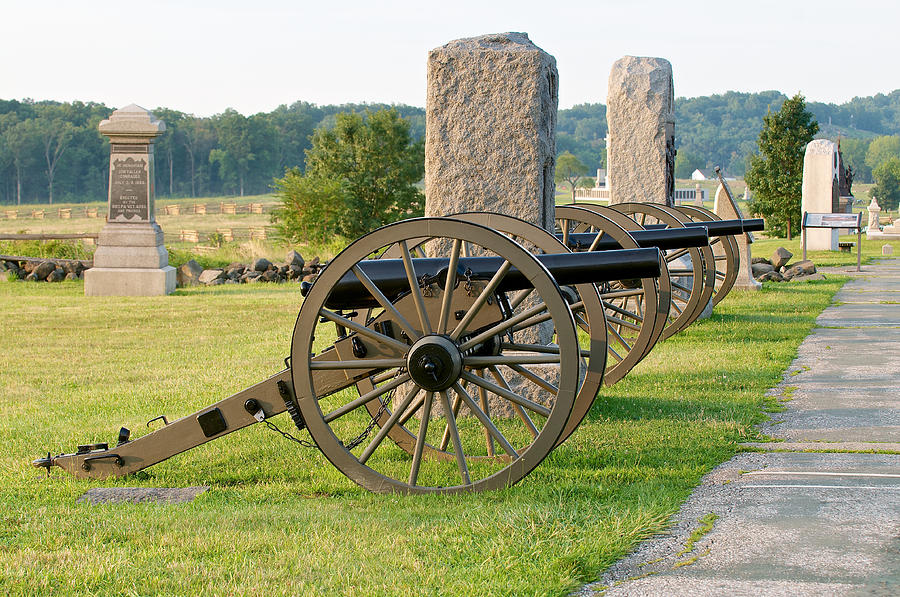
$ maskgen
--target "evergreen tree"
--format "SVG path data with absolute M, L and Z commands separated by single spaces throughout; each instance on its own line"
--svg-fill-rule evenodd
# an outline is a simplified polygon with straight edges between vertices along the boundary
M 769 111 L 763 118 L 763 125 L 758 142 L 759 154 L 751 156 L 746 182 L 753 191 L 750 210 L 766 219 L 768 229 L 776 234 L 785 234 L 791 240 L 793 230 L 801 219 L 801 202 L 803 163 L 806 145 L 812 140 L 819 127 L 811 112 L 807 111 L 804 97 L 800 93 L 785 101 L 778 112 Z

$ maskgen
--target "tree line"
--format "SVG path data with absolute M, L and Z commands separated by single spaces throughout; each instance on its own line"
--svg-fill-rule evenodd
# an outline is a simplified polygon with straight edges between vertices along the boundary
M 245 116 L 232 109 L 210 117 L 199 117 L 168 108 L 151 109 L 154 115 L 166 123 L 166 132 L 157 138 L 155 146 L 155 188 L 158 197 L 188 197 L 259 194 L 272 191 L 273 180 L 293 168 L 305 168 L 305 153 L 316 130 L 334 127 L 338 113 L 359 113 L 388 107 L 380 104 L 352 104 L 319 106 L 305 102 L 297 102 L 289 106 L 283 104 L 271 112 Z M 98 124 L 115 110 L 101 103 L 0 100 L 0 204 L 28 203 L 79 202 L 102 200 L 107 196 L 109 151 L 107 139 L 98 133 Z M 425 120 L 424 109 L 401 105 L 394 108 L 409 123 L 411 135 L 417 139 L 424 138 Z
M 779 111 L 788 97 L 777 91 L 750 93 L 729 91 L 725 94 L 675 99 L 676 178 L 689 178 L 693 170 L 721 166 L 727 175 L 744 176 L 754 156 L 759 150 L 757 142 L 767 113 Z M 858 182 L 874 183 L 874 170 L 891 157 L 900 157 L 900 89 L 890 93 L 856 98 L 842 104 L 807 102 L 806 107 L 820 125 L 817 138 L 840 139 L 845 163 L 852 167 Z M 569 152 L 590 169 L 605 167 L 606 105 L 597 103 L 579 105 L 559 112 L 557 128 L 557 149 L 560 154 Z
M 305 169 L 305 154 L 315 130 L 333 128 L 338 113 L 363 113 L 388 107 L 380 104 L 318 105 L 300 101 L 247 117 L 231 109 L 211 117 L 200 117 L 167 108 L 152 108 L 154 114 L 166 122 L 167 132 L 156 141 L 156 192 L 159 197 L 184 197 L 269 193 L 274 180 L 293 168 Z M 75 202 L 106 198 L 108 179 L 108 144 L 96 129 L 100 120 L 108 117 L 114 109 L 100 103 L 0 100 L 0 203 L 68 201 Z M 780 110 L 787 97 L 777 91 L 754 93 L 732 92 L 708 96 L 676 99 L 676 177 L 687 178 L 694 169 L 720 165 L 728 175 L 743 176 L 758 148 L 757 142 L 766 113 Z M 854 99 L 839 105 L 811 102 L 806 105 L 821 127 L 816 136 L 840 140 L 845 162 L 852 167 L 857 182 L 874 182 L 874 171 L 891 158 L 900 158 L 900 89 L 890 93 Z M 557 153 L 571 153 L 590 170 L 605 167 L 606 105 L 585 103 L 559 112 L 557 124 Z M 392 107 L 410 124 L 410 135 L 415 142 L 424 138 L 425 110 L 414 106 L 397 105 Z

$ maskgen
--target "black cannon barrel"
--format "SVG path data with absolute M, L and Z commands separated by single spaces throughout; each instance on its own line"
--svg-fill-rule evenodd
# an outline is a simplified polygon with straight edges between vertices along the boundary
M 550 271 L 559 285 L 570 285 L 659 276 L 659 251 L 655 248 L 646 248 L 584 253 L 545 254 L 535 256 Z M 393 300 L 410 290 L 402 259 L 375 259 L 358 262 L 359 267 L 385 296 Z M 352 309 L 374 307 L 378 304 L 354 273 L 348 271 L 334 286 L 325 305 L 331 309 Z M 460 257 L 457 269 L 457 282 L 464 282 L 467 278 L 476 281 L 489 281 L 504 263 L 503 257 Z M 426 279 L 443 287 L 446 282 L 449 258 L 414 258 L 413 262 L 417 277 Z M 498 291 L 511 291 L 528 288 L 531 282 L 513 266 L 505 276 L 499 286 Z M 301 287 L 301 294 L 307 293 Z
M 655 247 L 664 250 L 706 246 L 710 243 L 706 228 L 696 227 L 689 228 L 666 228 L 647 230 L 638 230 L 628 232 L 641 248 L 648 248 Z M 589 233 L 569 233 L 568 238 L 569 248 L 573 250 L 586 250 L 592 246 L 598 233 L 593 232 Z M 608 235 L 603 235 L 593 250 L 600 251 L 613 250 L 622 248 L 617 241 Z M 557 238 L 562 239 L 562 235 L 557 234 Z
M 709 237 L 736 235 L 748 232 L 764 230 L 764 220 L 760 219 L 732 219 L 730 220 L 702 221 L 693 221 L 684 223 L 684 227 L 695 228 L 707 228 Z M 666 224 L 650 224 L 643 227 L 648 230 L 658 230 L 667 228 Z

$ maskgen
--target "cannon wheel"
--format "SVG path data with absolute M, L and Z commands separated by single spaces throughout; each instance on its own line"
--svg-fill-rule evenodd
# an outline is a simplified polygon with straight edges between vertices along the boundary
M 715 274 L 711 250 L 692 247 L 671 251 L 666 251 L 665 255 L 672 284 L 672 310 L 668 324 L 662 335 L 662 340 L 667 338 L 688 326 L 699 317 L 711 297 L 714 288 Z M 662 224 L 674 228 L 681 228 L 687 217 L 661 205 L 641 203 L 619 203 L 611 207 L 635 220 L 640 225 Z M 686 268 L 678 266 L 678 260 L 683 257 L 688 257 L 691 265 Z M 688 278 L 689 285 L 683 284 L 679 279 Z
M 735 238 L 731 235 L 717 237 L 710 241 L 709 247 L 713 250 L 716 267 L 716 283 L 712 299 L 714 307 L 728 294 L 737 278 L 740 261 L 739 249 Z M 684 205 L 675 208 L 695 221 L 718 221 L 722 219 L 714 213 L 704 208 Z
M 671 281 L 664 254 L 660 252 L 660 276 L 655 280 L 658 296 L 658 307 L 664 315 L 657 318 L 654 330 L 653 340 L 650 348 L 661 339 L 664 330 L 675 312 L 671 307 L 672 293 Z M 606 206 L 590 203 L 576 203 L 571 206 L 587 209 L 604 217 L 628 232 L 643 230 L 642 226 L 623 213 Z
M 504 488 L 519 481 L 545 458 L 562 434 L 574 405 L 582 363 L 572 314 L 554 279 L 533 255 L 516 242 L 481 225 L 445 218 L 421 218 L 388 225 L 353 242 L 321 271 L 301 307 L 291 343 L 292 375 L 297 403 L 311 435 L 326 458 L 353 481 L 374 492 L 416 493 L 477 491 Z M 379 304 L 395 328 L 402 329 L 407 341 L 401 341 L 373 323 L 362 326 L 324 306 L 335 285 L 346 275 L 355 275 Z M 398 244 L 410 291 L 391 300 L 375 289 L 358 265 Z M 419 280 L 407 248 L 407 241 L 429 238 L 427 256 L 450 259 L 448 294 L 439 289 L 441 280 Z M 475 246 L 478 253 L 502 256 L 504 263 L 491 280 L 472 283 L 458 275 L 456 265 L 464 242 Z M 508 384 L 502 371 L 512 365 L 545 363 L 557 370 L 555 385 L 542 378 L 524 381 L 531 384 L 527 398 Z M 336 347 L 324 347 L 333 336 L 332 321 L 353 331 L 344 341 L 357 337 L 376 355 L 335 356 Z M 450 385 L 430 388 L 433 371 L 416 359 L 425 350 L 438 353 L 435 359 L 456 362 L 457 371 L 449 376 Z M 530 284 L 509 299 L 492 291 L 512 267 L 522 273 Z M 364 405 L 368 402 L 391 403 L 394 388 L 400 390 L 390 419 L 369 438 L 368 434 L 377 426 Z M 417 439 L 412 459 L 392 442 L 383 441 L 395 425 L 404 425 Z M 553 344 L 518 344 L 519 333 L 541 329 L 548 320 L 553 327 Z M 423 457 L 425 444 L 437 445 L 444 431 L 451 437 L 453 459 Z M 383 383 L 373 393 L 360 396 L 353 387 L 354 379 L 378 370 L 376 383 Z M 464 287 L 474 297 L 469 311 L 450 312 Z M 500 418 L 486 406 L 493 401 L 507 405 L 518 418 Z M 456 417 L 451 406 L 451 393 L 457 394 L 473 417 Z M 487 458 L 486 432 L 506 454 L 504 458 Z M 509 306 L 525 291 L 541 298 L 536 305 Z M 499 315 L 486 326 L 474 330 L 471 323 L 494 309 Z M 430 318 L 423 296 L 439 305 L 439 316 Z M 459 381 L 465 380 L 479 393 L 474 399 Z M 494 381 L 483 378 L 475 372 L 490 369 Z
M 608 334 L 603 305 L 596 285 L 575 285 L 579 300 L 570 303 L 577 328 L 588 335 L 585 339 L 580 336 L 581 355 L 587 362 L 583 379 L 576 398 L 575 405 L 565 430 L 557 445 L 566 440 L 587 414 L 604 380 L 604 373 L 607 363 Z M 486 212 L 467 212 L 448 216 L 454 219 L 480 224 L 510 237 L 542 253 L 562 253 L 571 251 L 553 235 L 538 226 L 512 216 Z M 388 436 L 402 449 L 410 454 L 414 453 L 416 436 L 403 426 L 393 426 Z M 389 419 L 392 411 L 381 407 L 376 401 L 366 402 L 366 407 L 379 426 L 383 426 Z M 427 457 L 438 458 L 454 458 L 447 450 L 448 438 L 443 437 L 440 447 L 425 445 Z M 358 393 L 363 394 L 375 389 L 371 379 L 365 378 L 357 383 Z M 381 255 L 380 258 L 401 258 L 399 247 L 395 246 Z M 534 376 L 534 372 L 523 366 L 515 366 L 516 373 Z M 493 443 L 488 442 L 488 456 L 495 456 L 495 450 Z M 458 395 L 453 404 L 454 409 L 461 407 Z M 410 250 L 415 251 L 417 242 L 413 241 L 409 244 Z M 359 319 L 365 320 L 369 314 L 362 314 Z M 463 246 L 464 255 L 467 248 Z
M 606 315 L 609 338 L 609 357 L 604 378 L 606 384 L 610 385 L 622 379 L 649 351 L 661 335 L 668 315 L 669 301 L 661 299 L 656 277 L 636 280 L 622 280 L 602 285 L 601 294 Z M 564 244 L 568 243 L 568 234 L 583 232 L 597 232 L 599 238 L 604 234 L 610 237 L 624 249 L 639 248 L 637 243 L 624 228 L 595 211 L 576 206 L 557 206 L 556 211 L 557 232 L 562 235 Z M 590 246 L 583 250 L 591 250 Z

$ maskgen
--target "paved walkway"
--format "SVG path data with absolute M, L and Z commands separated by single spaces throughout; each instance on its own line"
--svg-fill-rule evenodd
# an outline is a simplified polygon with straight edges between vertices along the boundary
M 857 273 L 854 268 L 833 268 L 829 271 L 853 276 L 817 320 L 819 325 L 801 345 L 798 356 L 773 394 L 782 398 L 788 411 L 775 415 L 762 431 L 784 441 L 754 445 L 770 452 L 740 454 L 707 475 L 676 516 L 669 532 L 642 543 L 636 551 L 610 568 L 600 581 L 581 590 L 580 595 L 635 596 L 704 595 L 752 596 L 837 595 L 900 595 L 900 260 L 884 260 Z M 716 516 L 710 531 L 703 533 L 700 518 Z

